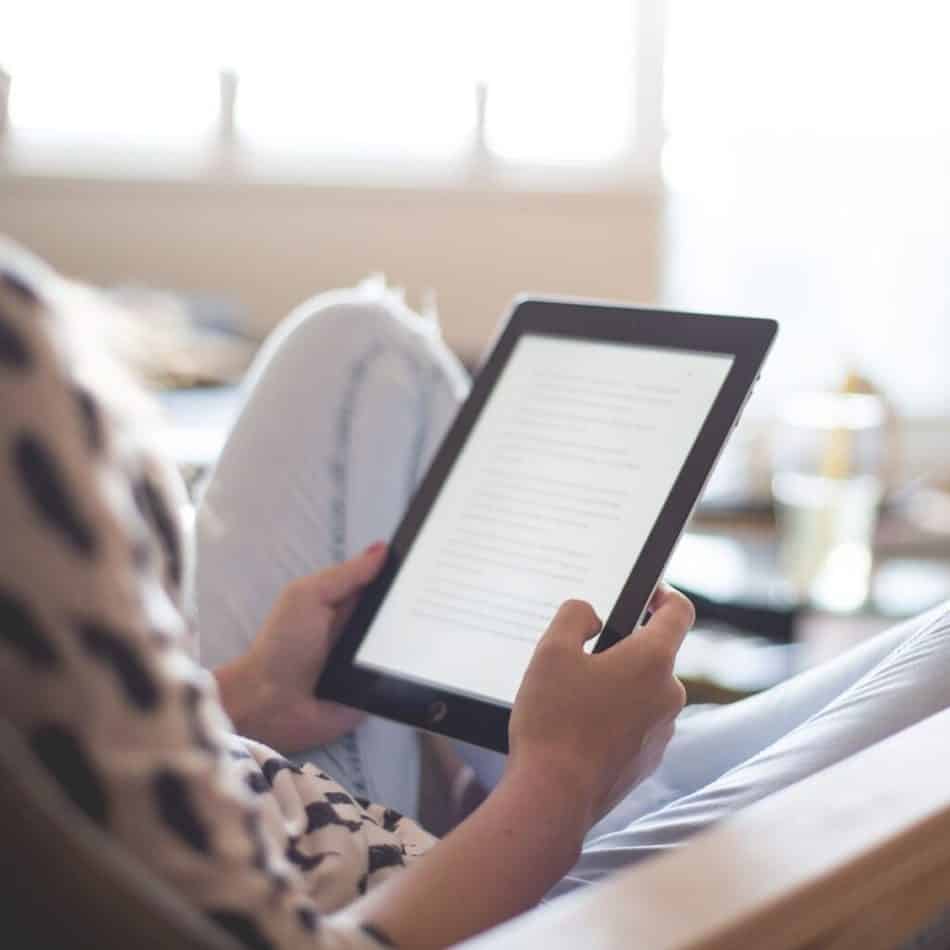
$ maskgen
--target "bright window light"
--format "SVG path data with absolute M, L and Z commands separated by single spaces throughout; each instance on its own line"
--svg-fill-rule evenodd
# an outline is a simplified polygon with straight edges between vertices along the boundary
M 766 407 L 769 387 L 799 389 L 839 383 L 847 369 L 873 380 L 904 412 L 945 415 L 950 404 L 950 380 L 945 365 L 950 346 L 948 255 L 950 251 L 950 111 L 945 107 L 950 74 L 945 38 L 950 34 L 950 4 L 921 0 L 670 0 L 665 79 L 667 140 L 662 161 L 668 190 L 667 299 L 678 307 L 770 315 L 782 321 L 782 332 L 756 399 Z
M 237 130 L 245 145 L 273 151 L 311 151 L 335 157 L 434 159 L 455 157 L 472 143 L 475 91 L 459 84 L 430 86 L 404 80 L 381 88 L 351 67 L 345 71 L 317 70 L 294 72 L 249 69 L 242 73 L 237 112 Z
M 946 107 L 946 92 L 950 85 L 950 59 L 945 51 L 950 30 L 950 4 L 923 0 L 780 0 L 764 3 L 758 0 L 671 0 L 665 91 L 667 125 L 673 130 L 709 130 L 721 134 L 757 132 L 778 134 L 827 133 L 837 135 L 950 131 L 950 111 Z
M 208 26 L 196 21 L 196 30 L 187 30 L 189 5 L 181 0 L 170 0 L 154 7 L 102 0 L 76 4 L 35 0 L 7 6 L 0 43 L 0 62 L 12 75 L 10 114 L 13 129 L 40 138 L 70 142 L 106 144 L 153 143 L 192 140 L 214 129 L 217 112 L 216 70 L 202 54 L 202 37 Z
M 464 154 L 477 140 L 477 89 L 488 90 L 483 134 L 490 153 L 504 161 L 547 164 L 607 161 L 627 148 L 633 123 L 633 80 L 635 60 L 635 0 L 594 0 L 562 2 L 483 0 L 352 0 L 339 4 L 273 0 L 265 4 L 243 0 L 167 0 L 153 4 L 92 0 L 79 4 L 31 0 L 5 10 L 0 62 L 13 76 L 10 113 L 12 130 L 56 142 L 88 141 L 102 145 L 195 142 L 214 130 L 218 109 L 218 73 L 226 68 L 239 76 L 235 119 L 239 144 L 256 149 L 361 158 L 441 158 Z
M 593 162 L 616 158 L 629 143 L 633 120 L 636 4 L 622 0 L 595 0 L 585 3 L 552 3 L 541 0 L 521 0 L 517 3 L 493 0 L 481 5 L 480 59 L 475 65 L 488 86 L 487 143 L 491 151 L 502 158 L 523 162 L 570 161 Z

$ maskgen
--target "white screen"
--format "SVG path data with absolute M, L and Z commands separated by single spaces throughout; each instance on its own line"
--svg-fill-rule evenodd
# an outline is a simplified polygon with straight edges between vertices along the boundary
M 526 334 L 518 341 L 356 655 L 356 664 L 493 702 L 511 704 L 538 639 L 565 598 L 576 597 L 590 601 L 603 621 L 609 615 L 733 362 L 733 356 Z

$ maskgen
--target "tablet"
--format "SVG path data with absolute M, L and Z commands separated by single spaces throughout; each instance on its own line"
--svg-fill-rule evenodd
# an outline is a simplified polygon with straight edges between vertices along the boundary
M 398 528 L 380 574 L 362 594 L 317 685 L 317 694 L 379 715 L 506 752 L 509 711 L 535 646 L 562 601 L 572 597 L 590 601 L 605 624 L 592 649 L 600 651 L 634 631 L 731 429 L 735 426 L 778 327 L 772 320 L 679 313 L 571 300 L 530 298 L 515 305 Z

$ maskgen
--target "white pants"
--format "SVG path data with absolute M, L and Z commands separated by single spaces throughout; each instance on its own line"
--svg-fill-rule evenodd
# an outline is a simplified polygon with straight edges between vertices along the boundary
M 356 290 L 322 295 L 299 307 L 274 333 L 258 357 L 248 379 L 245 404 L 200 503 L 198 512 L 196 590 L 202 661 L 213 667 L 245 651 L 283 586 L 293 578 L 351 556 L 374 540 L 388 538 L 468 388 L 467 377 L 433 327 L 386 293 Z M 897 626 L 840 657 L 755 697 L 727 706 L 685 711 L 660 768 L 591 832 L 579 863 L 555 890 L 556 894 L 683 841 L 717 820 L 950 705 L 950 604 Z M 306 754 L 353 792 L 416 816 L 419 785 L 419 739 L 413 729 L 372 717 L 350 735 Z M 489 788 L 495 784 L 505 763 L 500 755 L 460 744 L 460 750 Z

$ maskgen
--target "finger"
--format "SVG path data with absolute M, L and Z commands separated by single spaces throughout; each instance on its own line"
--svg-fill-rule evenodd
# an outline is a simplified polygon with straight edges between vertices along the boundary
M 329 743 L 360 726 L 368 716 L 365 712 L 336 702 L 314 698 L 304 707 L 294 712 L 299 719 L 298 726 L 302 735 L 309 737 L 320 737 L 318 741 L 322 744 Z
M 672 707 L 674 720 L 682 711 L 685 707 L 688 701 L 688 692 L 682 680 L 678 677 L 674 675 L 672 683 Z
M 333 730 L 342 733 L 351 731 L 361 724 L 369 716 L 365 711 L 339 703 L 327 700 L 315 700 L 311 706 L 314 716 L 314 725 L 323 727 L 332 726 Z
M 668 597 L 669 593 L 672 589 L 668 584 L 661 580 L 657 584 L 652 593 L 644 612 L 641 622 L 644 624 L 648 623 L 651 615 L 664 600 Z
M 602 624 L 592 606 L 584 601 L 571 599 L 561 605 L 546 632 L 544 637 L 572 644 L 581 645 L 600 632 Z
M 659 607 L 672 589 L 667 583 L 661 580 L 657 584 L 652 593 L 649 601 L 647 607 L 651 612 Z
M 358 599 L 358 595 L 351 595 L 350 597 L 338 602 L 334 609 L 332 620 L 329 632 L 328 641 L 330 646 L 334 645 L 340 637 L 355 609 Z
M 387 547 L 381 541 L 368 548 L 360 555 L 323 570 L 313 577 L 313 589 L 325 605 L 334 607 L 344 602 L 368 584 L 376 575 L 384 562 Z
M 691 601 L 678 591 L 664 584 L 658 588 L 654 595 L 656 602 L 651 618 L 641 633 L 663 642 L 669 647 L 671 655 L 675 656 L 681 646 L 686 634 L 695 621 L 695 610 Z
M 618 656 L 618 659 L 629 658 L 631 663 L 640 661 L 645 644 L 655 651 L 658 658 L 671 664 L 695 618 L 695 613 L 692 603 L 681 593 L 665 584 L 658 586 L 650 602 L 655 605 L 648 623 L 610 647 L 603 655 Z

